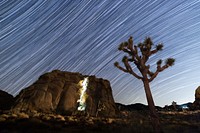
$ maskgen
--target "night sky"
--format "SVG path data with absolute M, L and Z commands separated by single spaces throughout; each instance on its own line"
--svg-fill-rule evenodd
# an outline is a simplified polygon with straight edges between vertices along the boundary
M 104 78 L 109 80 L 111 84 L 115 101 L 126 104 L 141 103 L 147 104 L 142 82 L 129 74 L 125 73 L 114 67 L 113 62 L 120 61 L 125 54 L 117 50 L 119 44 L 124 41 L 127 41 L 130 36 L 133 36 L 135 45 L 145 39 L 145 37 L 152 37 L 154 44 L 163 43 L 165 49 L 151 58 L 148 63 L 152 66 L 152 70 L 155 70 L 157 60 L 172 57 L 176 59 L 175 65 L 160 73 L 156 79 L 151 83 L 151 87 L 154 98 L 155 104 L 161 106 L 170 105 L 173 100 L 180 104 L 187 102 L 193 102 L 195 90 L 200 84 L 200 0 L 0 0 L 0 89 L 16 95 L 24 88 L 30 85 L 37 80 L 40 75 L 55 69 L 59 69 L 64 71 L 79 72 L 85 75 L 95 75 L 99 78 Z

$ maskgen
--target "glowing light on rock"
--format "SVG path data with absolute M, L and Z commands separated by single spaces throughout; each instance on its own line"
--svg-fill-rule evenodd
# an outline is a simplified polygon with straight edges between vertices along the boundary
M 78 110 L 80 111 L 84 111 L 86 108 L 86 102 L 87 96 L 86 92 L 89 81 L 87 76 L 86 79 L 85 77 L 83 81 L 82 79 L 79 83 L 80 87 L 81 85 L 80 92 L 80 98 L 76 101 L 79 103 Z

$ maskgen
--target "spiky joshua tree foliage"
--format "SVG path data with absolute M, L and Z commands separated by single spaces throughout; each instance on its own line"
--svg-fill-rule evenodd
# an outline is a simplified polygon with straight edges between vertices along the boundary
M 165 64 L 161 59 L 156 62 L 157 68 L 155 72 L 150 71 L 150 65 L 146 64 L 149 59 L 149 57 L 157 53 L 158 52 L 163 50 L 163 44 L 158 44 L 154 46 L 154 45 L 150 37 L 146 38 L 143 43 L 139 43 L 138 45 L 133 44 L 133 39 L 134 38 L 130 37 L 127 42 L 124 42 L 119 45 L 118 50 L 122 51 L 128 54 L 128 56 L 124 56 L 122 60 L 124 67 L 120 66 L 118 62 L 115 62 L 114 65 L 119 69 L 126 73 L 128 73 L 132 75 L 138 79 L 142 80 L 144 87 L 146 95 L 147 101 L 149 107 L 152 124 L 153 128 L 154 128 L 155 132 L 160 132 L 160 124 L 158 116 L 155 107 L 154 102 L 150 88 L 150 82 L 154 80 L 157 76 L 159 73 L 163 71 L 169 67 L 174 65 L 175 59 L 171 58 L 166 59 Z M 135 65 L 139 71 L 139 74 L 135 72 L 134 71 L 130 65 L 131 63 Z

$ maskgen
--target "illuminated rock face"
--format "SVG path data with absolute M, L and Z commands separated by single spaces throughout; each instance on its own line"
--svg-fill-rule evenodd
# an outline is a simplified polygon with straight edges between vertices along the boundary
M 118 113 L 112 94 L 112 89 L 111 89 L 109 81 L 102 79 L 97 78 L 94 76 L 85 76 L 79 73 L 64 72 L 57 70 L 45 74 L 40 77 L 34 84 L 23 90 L 19 94 L 16 99 L 17 99 L 13 110 L 20 111 L 25 111 L 30 112 L 34 110 L 38 111 L 47 112 L 55 112 L 70 115 L 78 115 L 83 114 L 81 115 L 98 116 L 116 116 Z M 83 84 L 86 84 L 87 81 L 87 89 L 84 90 L 86 93 L 81 96 L 81 86 L 83 89 Z M 79 83 L 82 82 L 82 86 L 81 83 Z
M 80 86 L 79 90 L 79 94 L 80 96 L 78 100 L 77 101 L 79 104 L 77 110 L 80 111 L 85 111 L 86 107 L 86 101 L 88 96 L 86 92 L 87 90 L 89 80 L 88 77 L 85 77 L 83 80 L 79 81 L 79 86 Z

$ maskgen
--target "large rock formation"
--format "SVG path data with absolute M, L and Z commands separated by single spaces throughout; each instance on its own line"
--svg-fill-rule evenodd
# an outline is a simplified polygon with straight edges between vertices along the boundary
M 16 103 L 13 109 L 15 111 L 28 111 L 26 112 L 37 110 L 35 111 L 48 112 L 53 112 L 62 113 L 70 115 L 81 114 L 86 114 L 92 116 L 115 116 L 118 112 L 112 94 L 112 90 L 109 81 L 99 78 L 94 77 L 96 76 L 85 76 L 79 73 L 65 72 L 57 70 L 45 74 L 39 77 L 39 78 L 34 84 L 23 90 L 19 94 L 16 98 Z M 82 88 L 79 82 L 85 79 L 84 78 L 88 77 L 89 80 L 85 96 L 86 100 L 84 106 L 86 106 L 85 110 L 79 111 L 77 110 L 80 104 L 81 103 L 77 102 L 80 97 L 80 88 Z
M 195 100 L 193 104 L 193 109 L 198 110 L 200 110 L 200 86 L 196 89 L 195 94 Z
M 12 107 L 10 106 L 13 106 L 14 102 L 14 97 L 6 92 L 5 92 L 1 90 L 0 91 L 0 110 L 8 110 Z

